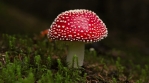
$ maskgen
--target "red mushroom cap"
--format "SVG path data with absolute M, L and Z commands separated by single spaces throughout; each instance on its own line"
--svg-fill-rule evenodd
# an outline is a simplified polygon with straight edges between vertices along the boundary
M 52 24 L 49 30 L 48 34 L 48 38 L 52 39 L 53 40 L 59 40 L 70 41 L 74 41 L 91 42 L 96 42 L 102 39 L 107 36 L 108 32 L 106 26 L 100 18 L 93 12 L 88 10 L 82 9 L 75 9 L 77 10 L 72 10 L 66 11 L 58 15 L 57 17 Z

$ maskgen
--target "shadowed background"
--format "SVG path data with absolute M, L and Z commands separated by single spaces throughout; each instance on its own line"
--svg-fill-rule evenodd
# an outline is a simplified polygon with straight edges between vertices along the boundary
M 129 50 L 133 51 L 132 48 L 136 51 L 138 52 L 138 51 L 147 55 L 149 54 L 149 45 L 147 41 L 149 41 L 148 35 L 149 35 L 148 31 L 149 25 L 149 1 L 147 0 L 95 0 L 46 0 L 1 0 L 0 3 L 0 33 L 16 34 L 17 33 L 21 34 L 32 33 L 41 33 L 39 32 L 45 29 L 48 29 L 52 22 L 56 17 L 58 14 L 64 11 L 72 9 L 88 9 L 93 11 L 97 13 L 99 16 L 105 23 L 107 27 L 109 32 L 108 37 L 101 41 L 101 43 L 104 42 L 110 47 L 115 48 L 121 48 L 121 49 L 129 51 Z

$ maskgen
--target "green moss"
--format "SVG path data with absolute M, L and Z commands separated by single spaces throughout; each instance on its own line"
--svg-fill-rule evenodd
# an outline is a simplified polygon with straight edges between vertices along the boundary
M 112 55 L 113 50 L 111 50 L 112 52 L 108 52 L 107 55 L 97 55 L 96 51 L 85 51 L 85 58 L 84 67 L 79 69 L 71 68 L 67 68 L 67 64 L 65 61 L 66 54 L 67 52 L 65 43 L 55 42 L 49 42 L 47 38 L 38 38 L 34 39 L 34 37 L 35 36 L 31 37 L 24 35 L 11 35 L 3 34 L 0 43 L 0 83 L 36 83 L 34 82 L 43 83 L 85 83 L 90 81 L 95 82 L 95 81 L 103 83 L 134 83 L 132 82 L 139 83 L 145 83 L 148 81 L 149 75 L 148 77 L 149 71 L 149 65 L 147 64 L 143 66 L 141 64 L 135 63 L 135 60 L 134 60 L 129 57 L 129 61 L 127 57 L 113 57 Z M 114 48 L 114 52 L 118 52 L 120 54 L 122 53 L 118 50 Z M 141 58 L 138 62 L 142 60 Z

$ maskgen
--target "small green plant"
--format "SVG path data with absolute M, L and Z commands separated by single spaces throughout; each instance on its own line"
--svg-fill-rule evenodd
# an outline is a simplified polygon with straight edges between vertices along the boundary
M 122 60 L 118 57 L 116 61 L 116 63 L 115 63 L 117 68 L 120 73 L 123 73 L 124 67 L 125 66 L 122 66 L 120 62 Z

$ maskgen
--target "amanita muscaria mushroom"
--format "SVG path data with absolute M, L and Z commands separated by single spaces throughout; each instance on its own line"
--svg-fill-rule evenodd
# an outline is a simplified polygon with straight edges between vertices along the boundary
M 71 67 L 72 65 L 73 56 L 76 55 L 78 58 L 78 62 L 75 61 L 73 65 L 74 68 L 79 67 L 83 65 L 84 55 L 84 47 L 85 43 L 90 43 L 97 42 L 106 37 L 107 37 L 108 32 L 106 26 L 103 22 L 97 15 L 97 14 L 89 10 L 83 9 L 76 9 L 74 10 L 70 10 L 63 12 L 60 14 L 59 14 L 50 27 L 48 34 L 48 38 L 54 40 L 60 40 L 72 42 L 68 44 L 68 53 L 66 61 L 67 61 L 69 65 L 67 66 Z

